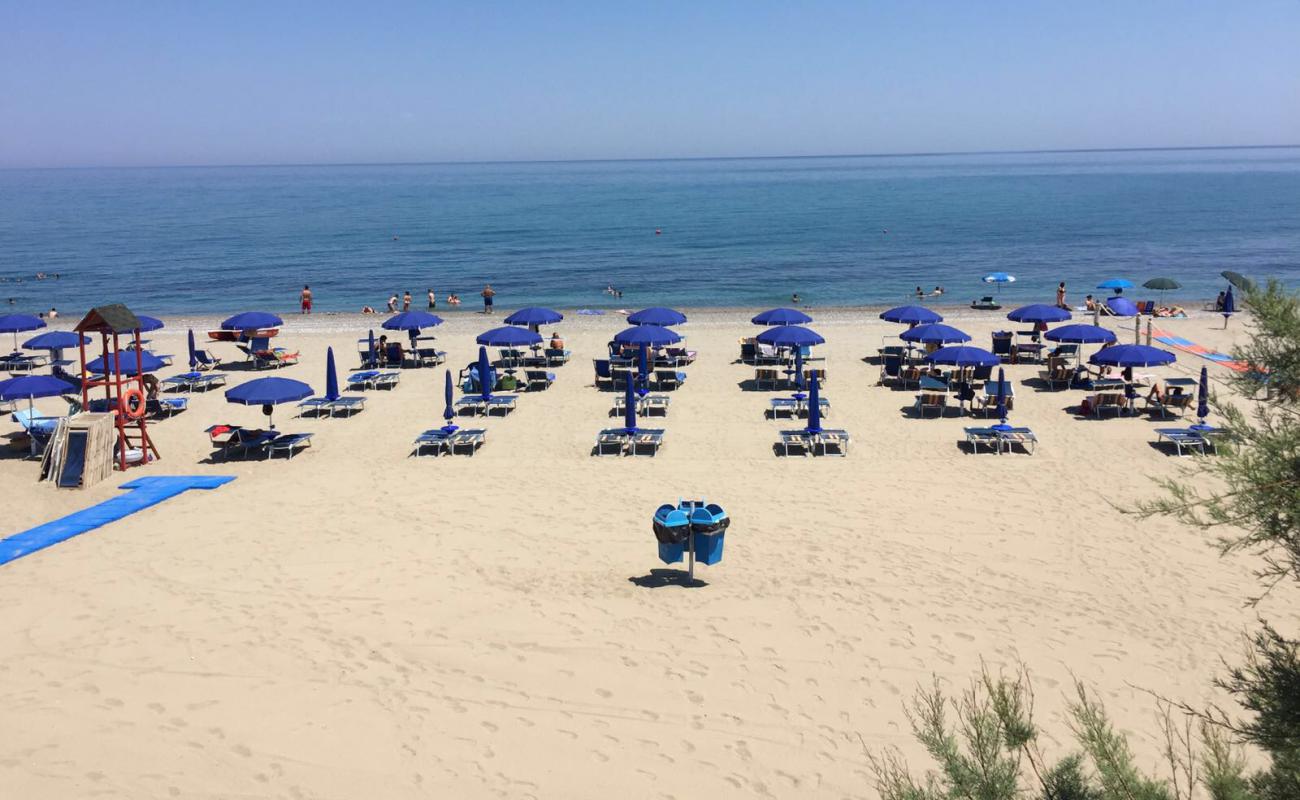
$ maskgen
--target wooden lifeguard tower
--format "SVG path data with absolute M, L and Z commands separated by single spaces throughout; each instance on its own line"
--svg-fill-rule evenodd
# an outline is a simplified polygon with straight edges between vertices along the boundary
M 83 408 L 91 408 L 92 394 L 99 396 L 101 387 L 105 410 L 113 415 L 117 434 L 116 466 L 124 472 L 129 466 L 145 464 L 160 457 L 148 433 L 146 422 L 147 400 L 141 361 L 140 320 L 123 304 L 111 304 L 92 309 L 75 327 L 75 331 L 89 335 L 99 334 L 104 369 L 102 377 L 92 377 L 87 368 L 89 361 L 85 339 L 79 345 L 80 350 Z M 133 371 L 122 374 L 122 353 L 129 348 L 135 351 L 127 367 L 135 366 Z

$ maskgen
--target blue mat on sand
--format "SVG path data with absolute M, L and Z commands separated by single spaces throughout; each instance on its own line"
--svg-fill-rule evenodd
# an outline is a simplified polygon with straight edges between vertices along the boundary
M 235 476 L 154 476 L 141 478 L 122 484 L 119 488 L 128 490 L 127 493 L 58 519 L 16 534 L 0 539 L 0 565 L 107 524 L 154 505 L 191 489 L 212 490 L 233 480 Z

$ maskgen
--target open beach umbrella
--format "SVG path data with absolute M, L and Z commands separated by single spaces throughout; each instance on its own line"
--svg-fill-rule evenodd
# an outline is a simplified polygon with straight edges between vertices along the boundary
M 419 310 L 398 313 L 383 321 L 380 326 L 387 330 L 396 330 L 412 332 L 417 332 L 422 329 L 442 324 L 443 320 L 434 314 Z
M 1008 313 L 1007 317 L 1010 321 L 1026 323 L 1052 323 L 1065 321 L 1071 319 L 1070 311 L 1052 305 L 1042 304 L 1032 304 L 1017 308 Z
M 325 390 L 324 398 L 328 401 L 336 401 L 340 396 L 336 367 L 332 347 L 327 347 Z
M 1163 302 L 1163 295 L 1165 291 L 1177 290 L 1181 288 L 1181 284 L 1172 278 L 1164 277 L 1157 277 L 1149 280 L 1143 283 L 1143 288 L 1159 291 L 1162 304 Z
M 1114 278 L 1115 279 L 1109 279 L 1097 285 L 1096 289 L 1112 289 L 1116 295 L 1121 294 L 1124 289 L 1130 288 L 1134 285 L 1130 280 Z
M 445 407 L 442 415 L 445 421 L 442 432 L 450 434 L 459 428 L 451 422 L 456 416 L 453 399 L 453 380 L 449 368 L 445 373 L 444 398 Z
M 283 320 L 277 315 L 267 312 L 252 311 L 240 313 L 228 318 L 221 323 L 221 330 L 251 330 L 263 328 L 273 328 L 283 325 Z
M 48 331 L 23 342 L 22 347 L 29 350 L 47 350 L 56 351 L 68 348 L 78 347 L 82 343 L 90 344 L 90 337 L 70 331 Z
M 189 329 L 187 334 L 188 356 L 188 363 L 191 370 L 197 369 L 198 364 L 198 359 L 196 353 L 196 347 L 193 329 Z
M 993 366 L 1000 363 L 999 357 L 988 351 L 978 347 L 962 345 L 951 345 L 940 348 L 924 358 L 931 363 L 961 367 Z
M 104 356 L 97 357 L 86 364 L 87 372 L 104 375 L 112 374 L 117 366 L 121 368 L 123 375 L 133 375 L 139 373 L 151 373 L 159 371 L 166 366 L 162 360 L 149 351 L 121 350 L 116 353 L 116 366 L 111 353 L 106 362 Z
M 815 434 L 822 432 L 821 419 L 819 385 L 819 381 L 815 376 L 809 380 L 808 416 L 808 420 L 805 432 Z
M 1200 373 L 1197 402 L 1197 409 L 1198 425 L 1201 427 L 1207 427 L 1206 422 L 1209 412 L 1209 403 L 1208 372 L 1207 367 L 1203 366 Z
M 1236 311 L 1235 306 L 1235 299 L 1232 286 L 1229 287 L 1224 297 L 1223 306 L 1221 312 L 1224 317 L 1224 328 L 1226 329 L 1228 322 L 1230 316 Z
M 686 323 L 687 319 L 685 315 L 673 309 L 658 307 L 651 307 L 632 313 L 627 319 L 630 324 L 637 325 L 671 326 Z
M 563 318 L 563 314 L 555 310 L 543 307 L 526 307 L 518 310 L 506 317 L 504 321 L 508 325 L 532 327 L 560 322 Z
M 1173 353 L 1157 348 L 1139 344 L 1131 345 L 1116 345 L 1102 349 L 1089 358 L 1090 363 L 1100 366 L 1124 367 L 1142 367 L 1163 366 L 1173 363 L 1177 359 Z
M 539 343 L 543 340 L 539 333 L 528 329 L 514 326 L 502 326 L 484 332 L 476 338 L 476 342 L 481 345 L 500 347 L 520 347 Z
M 809 347 L 825 343 L 824 337 L 810 329 L 799 326 L 790 325 L 770 327 L 757 335 L 756 340 L 761 343 L 779 347 L 790 347 L 794 348 Z
M 485 400 L 491 398 L 494 381 L 492 375 L 492 370 L 485 346 L 479 346 L 477 365 L 476 367 L 478 376 L 480 395 Z
M 274 406 L 283 403 L 295 402 L 311 396 L 314 392 L 307 383 L 291 379 L 275 377 L 267 377 L 252 380 L 227 390 L 225 396 L 228 403 L 247 405 L 260 405 L 268 417 L 270 429 L 275 429 L 272 413 Z
M 27 400 L 29 414 L 33 413 L 33 402 L 35 398 L 56 396 L 78 392 L 78 388 L 72 384 L 50 375 L 23 375 L 0 382 L 0 400 L 5 401 Z
M 642 325 L 624 329 L 613 337 L 616 343 L 634 345 L 665 346 L 681 341 L 681 336 L 669 328 L 650 325 Z
M 1110 311 L 1112 316 L 1125 317 L 1130 317 L 1137 316 L 1139 312 L 1137 306 L 1131 301 L 1126 298 L 1119 296 L 1113 296 L 1106 299 L 1105 304 Z
M 140 325 L 137 330 L 142 333 L 155 331 L 165 327 L 164 322 L 160 319 L 155 317 L 144 315 L 136 315 Z
M 0 316 L 0 333 L 12 333 L 14 337 L 14 350 L 18 351 L 17 333 L 46 327 L 46 323 L 40 318 L 25 314 L 10 314 Z
M 999 367 L 998 372 L 996 390 L 996 412 L 1000 419 L 1000 422 L 992 427 L 997 430 L 1006 430 L 1010 428 L 1007 422 L 1008 412 L 1006 397 L 1006 391 L 1007 385 L 1005 379 L 1003 367 Z
M 1060 343 L 1085 344 L 1098 344 L 1116 341 L 1115 333 L 1105 328 L 1086 324 L 1072 324 L 1058 327 L 1046 332 L 1045 339 Z
M 905 341 L 932 344 L 950 344 L 971 341 L 971 336 L 953 327 L 939 323 L 932 323 L 918 326 L 903 332 L 899 337 Z
M 636 403 L 631 380 L 625 383 L 625 409 L 624 424 L 625 432 L 629 434 L 637 433 Z
M 1015 282 L 1016 280 L 1015 276 L 1005 272 L 992 272 L 987 274 L 982 278 L 983 282 L 995 284 L 1000 289 L 1000 284 Z
M 812 318 L 803 312 L 796 309 L 786 308 L 774 308 L 762 312 L 751 319 L 752 324 L 768 326 L 777 325 L 800 325 L 812 322 Z
M 1255 286 L 1253 280 L 1235 271 L 1225 270 L 1220 273 L 1221 277 L 1225 278 L 1231 285 L 1242 291 L 1247 291 Z
M 941 322 L 944 318 L 939 314 L 927 308 L 920 306 L 905 305 L 889 309 L 880 314 L 879 318 L 889 322 L 907 324 L 911 326 Z

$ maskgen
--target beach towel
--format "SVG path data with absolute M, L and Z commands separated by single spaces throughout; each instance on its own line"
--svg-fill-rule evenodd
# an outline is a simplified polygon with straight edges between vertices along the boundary
M 1249 368 L 1246 364 L 1233 359 L 1230 355 L 1210 350 L 1194 343 L 1185 338 L 1176 336 L 1164 330 L 1153 330 L 1153 339 L 1173 348 L 1204 358 L 1238 372 L 1246 372 Z

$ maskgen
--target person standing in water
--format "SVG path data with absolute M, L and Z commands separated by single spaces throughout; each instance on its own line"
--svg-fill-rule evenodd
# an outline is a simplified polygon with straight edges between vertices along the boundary
M 427 291 L 427 306 L 429 311 L 432 311 L 436 309 L 436 295 L 433 289 L 429 288 Z
M 1056 292 L 1056 306 L 1059 308 L 1068 310 L 1068 306 L 1066 303 L 1066 285 L 1064 281 L 1061 281 L 1058 285 Z
M 408 290 L 404 292 L 403 299 L 403 312 L 409 312 L 411 307 L 412 299 L 410 292 Z
M 493 313 L 493 308 L 495 291 L 490 284 L 487 284 L 481 293 L 483 300 L 485 314 L 489 314 Z
M 312 306 L 313 302 L 312 295 L 309 285 L 304 285 L 303 289 L 300 294 L 300 302 L 301 314 L 310 314 L 312 310 Z

